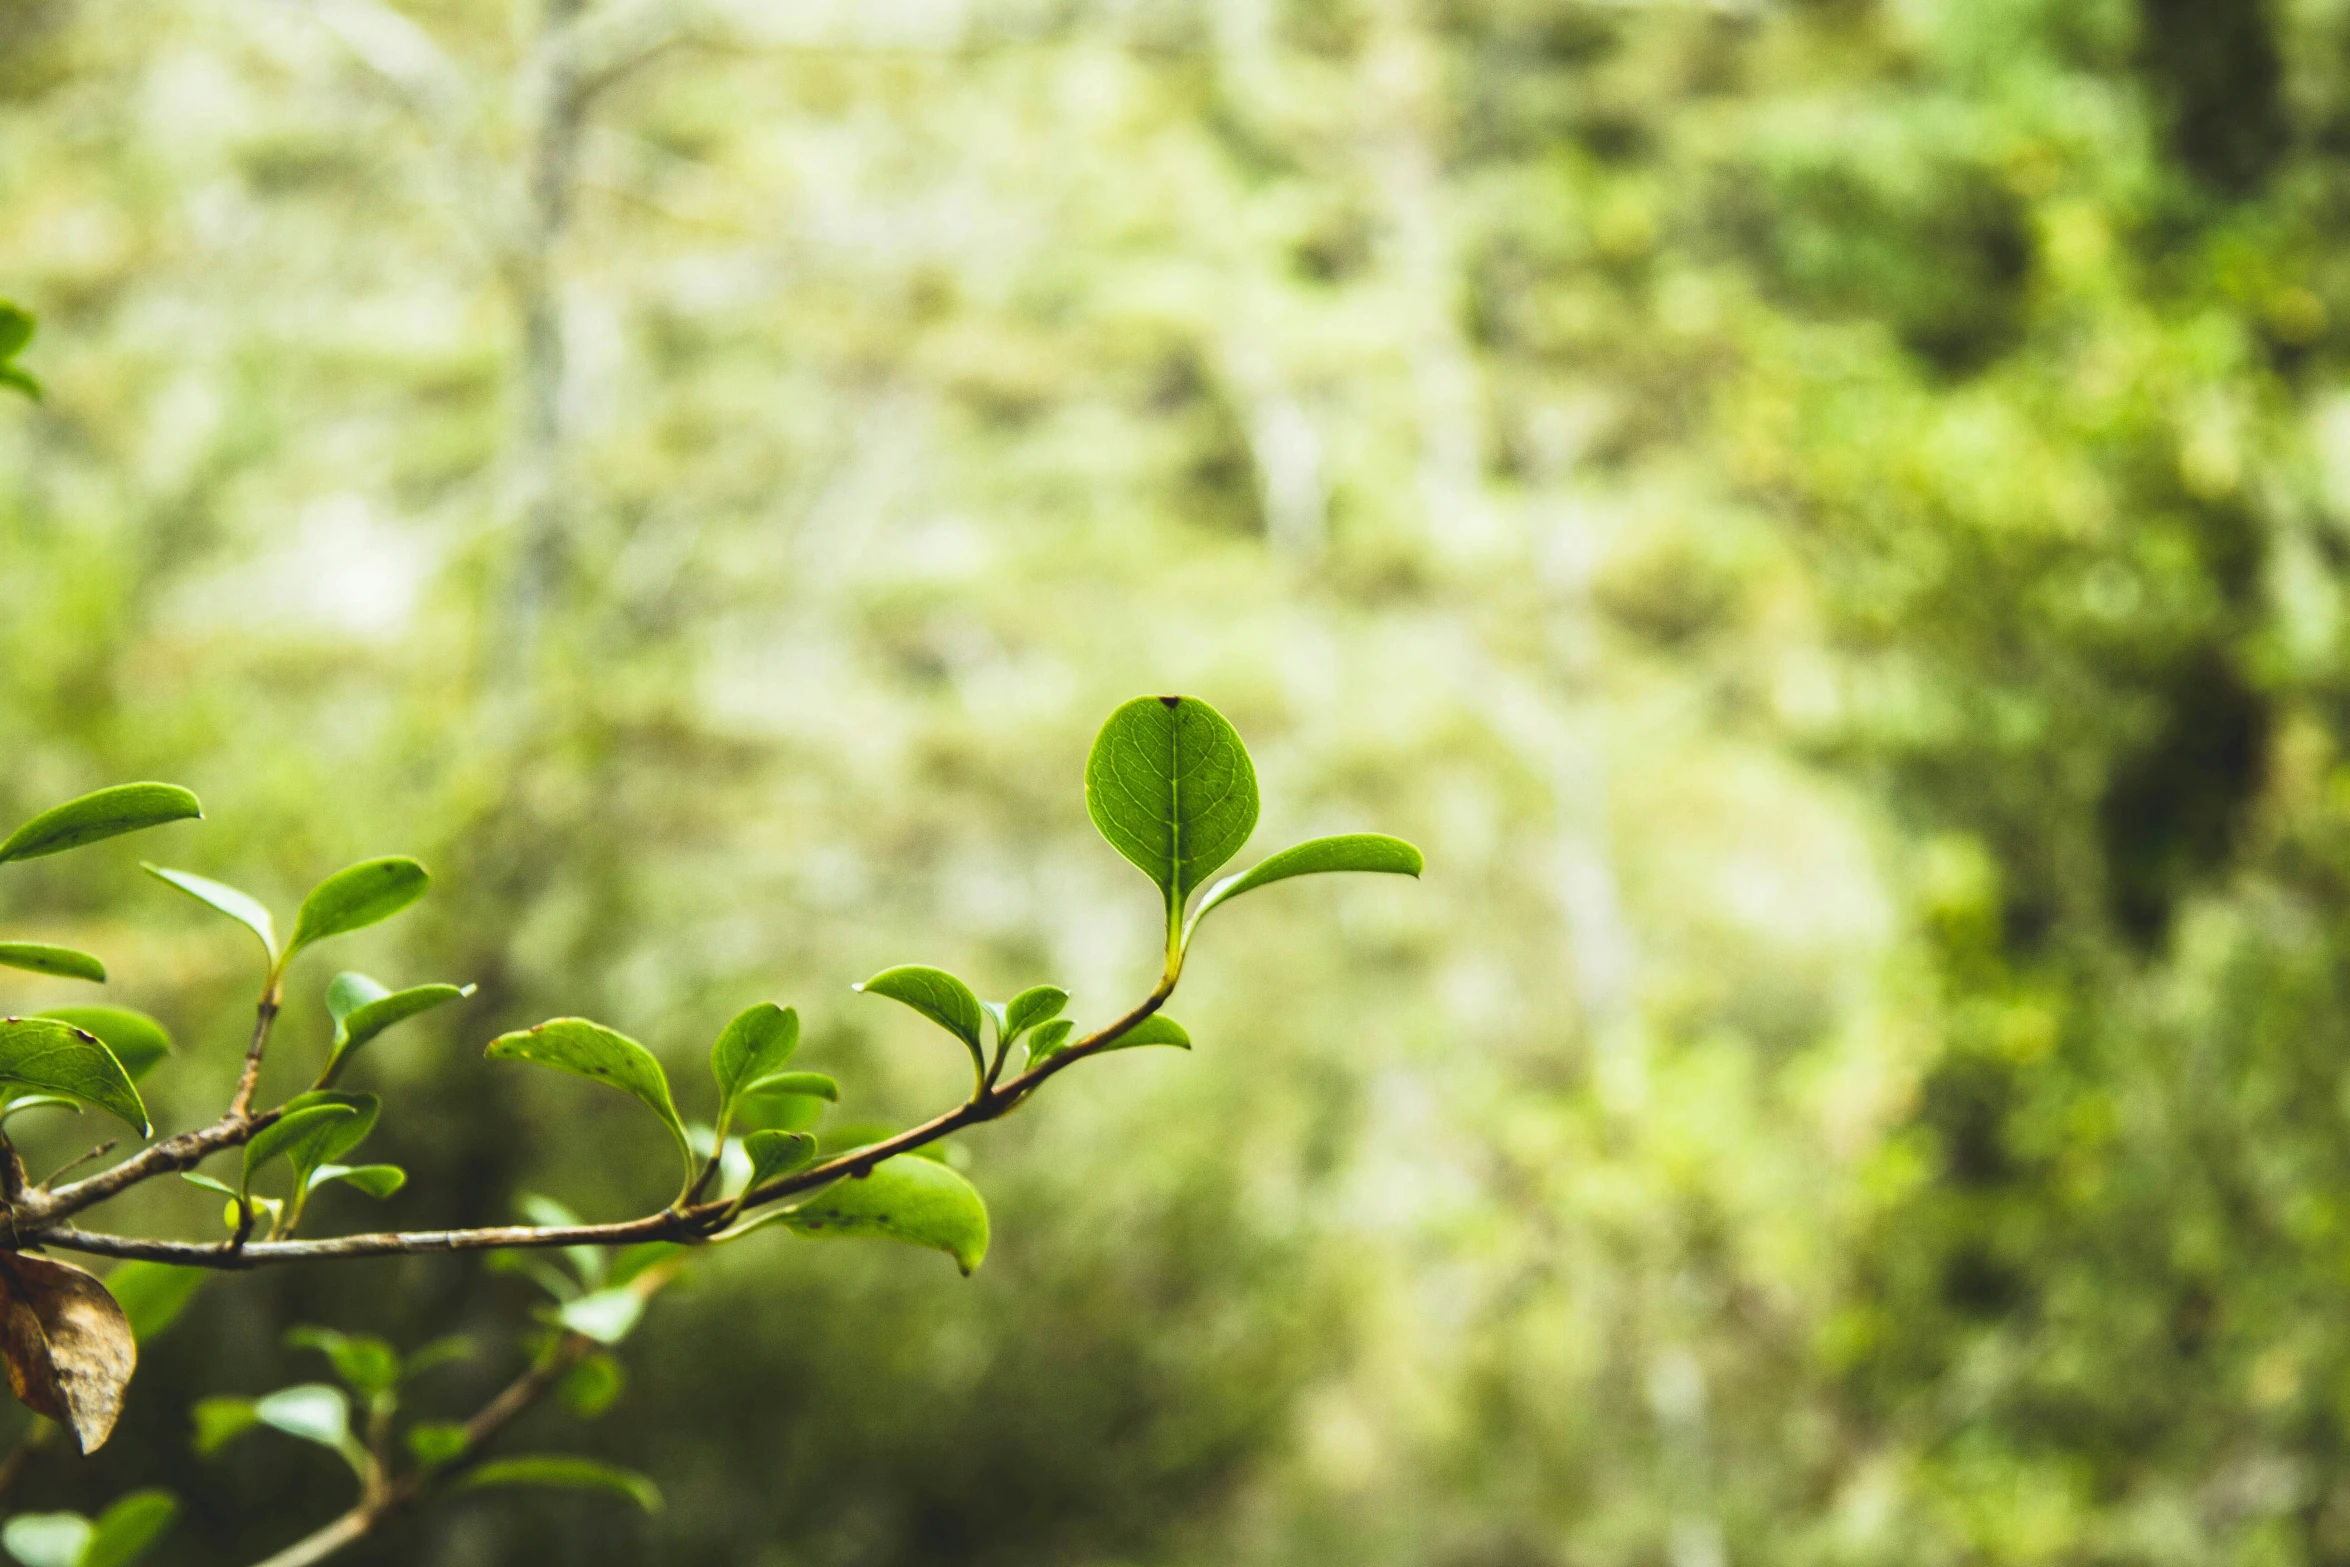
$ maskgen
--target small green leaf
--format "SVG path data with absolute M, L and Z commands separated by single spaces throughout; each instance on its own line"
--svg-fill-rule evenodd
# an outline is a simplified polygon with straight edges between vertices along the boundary
M 818 1141 L 807 1133 L 767 1130 L 750 1132 L 741 1143 L 751 1162 L 751 1171 L 745 1190 L 753 1190 L 766 1181 L 800 1168 L 814 1161 L 818 1151 Z
M 249 895 L 225 884 L 193 873 L 143 863 L 142 869 L 209 907 L 238 921 L 257 936 L 274 964 L 278 956 L 273 920 L 267 908 Z
M 60 946 L 25 942 L 0 942 L 0 965 L 25 971 L 101 983 L 106 980 L 106 971 L 101 960 L 91 955 Z
M 242 1178 L 245 1190 L 249 1192 L 254 1176 L 277 1157 L 309 1154 L 324 1143 L 330 1131 L 358 1119 L 358 1110 L 350 1104 L 324 1102 L 288 1109 L 282 1116 L 254 1136 L 245 1146 L 242 1165 Z M 318 1158 L 307 1161 L 315 1165 Z
M 1069 995 L 1066 990 L 1051 985 L 1040 985 L 1024 990 L 1006 1005 L 1004 1023 L 1007 1038 L 1016 1038 L 1059 1014 L 1068 1003 Z
M 641 1319 L 645 1304 L 644 1296 L 629 1288 L 609 1288 L 585 1295 L 561 1307 L 555 1315 L 564 1327 L 607 1346 L 622 1343 Z
M 319 940 L 361 929 L 393 916 L 423 897 L 431 879 L 423 866 L 411 857 L 393 856 L 364 861 L 336 873 L 314 888 L 302 903 L 287 951 L 288 956 Z
M 259 1422 L 283 1433 L 320 1446 L 347 1453 L 351 1442 L 348 1400 L 342 1391 L 326 1384 L 300 1384 L 276 1391 L 252 1403 L 252 1412 Z
M 824 1074 L 809 1072 L 784 1072 L 760 1079 L 748 1085 L 744 1092 L 746 1098 L 767 1098 L 779 1096 L 808 1097 L 836 1103 L 840 1097 L 837 1081 Z
M 609 1354 L 598 1352 L 581 1359 L 567 1371 L 558 1385 L 558 1397 L 572 1414 L 583 1419 L 594 1419 L 610 1409 L 625 1389 L 625 1374 L 618 1360 Z
M 499 1036 L 486 1049 L 488 1059 L 526 1061 L 547 1065 L 619 1088 L 649 1105 L 670 1131 L 691 1165 L 692 1151 L 659 1061 L 638 1042 L 598 1024 L 580 1018 L 558 1018 L 526 1031 Z
M 1086 764 L 1086 795 L 1089 814 L 1107 841 L 1159 885 L 1167 905 L 1171 933 L 1189 893 L 1238 851 L 1256 824 L 1259 802 L 1253 766 L 1236 730 L 1213 708 L 1197 698 L 1171 696 L 1137 698 L 1116 709 L 1097 737 Z
M 1115 1041 L 1103 1048 L 1104 1052 L 1122 1049 L 1161 1045 L 1188 1050 L 1192 1048 L 1188 1033 L 1177 1022 L 1161 1013 L 1154 1013 Z
M 475 1352 L 474 1342 L 468 1337 L 460 1334 L 446 1336 L 430 1341 L 413 1352 L 406 1359 L 404 1380 L 412 1380 L 424 1372 L 445 1364 L 460 1362 L 471 1359 Z
M 362 1396 L 372 1396 L 393 1389 L 402 1379 L 402 1359 L 389 1343 L 371 1335 L 347 1335 L 333 1329 L 299 1324 L 286 1332 L 285 1341 L 289 1348 L 314 1350 L 326 1356 L 339 1376 Z
M 612 1260 L 610 1270 L 610 1284 L 615 1289 L 628 1285 L 650 1270 L 685 1254 L 689 1248 L 679 1243 L 662 1241 L 647 1241 L 623 1249 Z
M 377 1200 L 389 1199 L 403 1188 L 407 1179 L 404 1169 L 387 1163 L 352 1167 L 327 1162 L 311 1171 L 305 1184 L 305 1191 L 315 1191 L 330 1184 L 343 1183 Z
M 582 1216 L 561 1202 L 541 1195 L 526 1193 L 519 1197 L 518 1206 L 529 1223 L 544 1228 L 575 1228 L 585 1224 Z M 585 1288 L 592 1290 L 603 1284 L 608 1265 L 605 1249 L 591 1244 L 563 1247 L 564 1256 Z
M 307 1187 L 311 1173 L 320 1167 L 343 1160 L 371 1134 L 380 1114 L 381 1103 L 377 1095 L 314 1089 L 290 1100 L 281 1109 L 290 1114 L 330 1105 L 339 1105 L 352 1111 L 351 1119 L 324 1123 L 314 1136 L 303 1139 L 289 1151 L 298 1189 Z
M 475 985 L 428 984 L 391 992 L 363 974 L 347 972 L 337 975 L 326 991 L 328 1007 L 337 1029 L 330 1051 L 329 1071 L 386 1030 L 417 1015 L 475 993 Z
M 68 1512 L 40 1514 L 20 1514 L 0 1529 L 0 1544 L 22 1567 L 79 1567 L 94 1535 L 94 1526 L 85 1516 Z
M 131 1493 L 117 1500 L 96 1521 L 94 1535 L 80 1560 L 79 1567 L 126 1567 L 143 1557 L 171 1526 L 179 1512 L 179 1502 L 172 1493 L 156 1488 Z
M 37 858 L 174 821 L 201 817 L 201 808 L 194 794 L 176 786 L 150 782 L 114 786 L 77 798 L 34 817 L 0 843 L 0 862 Z
M 803 1236 L 830 1238 L 880 1237 L 947 1252 L 967 1276 L 980 1265 L 989 1244 L 989 1221 L 983 1200 L 966 1179 L 944 1165 L 916 1157 L 899 1156 L 882 1160 L 866 1178 L 841 1180 L 779 1214 L 780 1221 Z
M 236 1199 L 239 1195 L 236 1189 L 213 1177 L 197 1171 L 183 1171 L 180 1178 L 186 1183 Z
M 1030 1058 L 1032 1063 L 1041 1062 L 1062 1049 L 1074 1027 L 1073 1020 L 1062 1018 L 1040 1025 L 1030 1038 Z
M 1273 855 L 1246 872 L 1222 880 L 1209 889 L 1190 921 L 1194 929 L 1210 910 L 1231 899 L 1271 883 L 1301 875 L 1347 872 L 1388 873 L 1419 877 L 1424 870 L 1424 858 L 1418 849 L 1402 839 L 1380 834 L 1351 834 L 1311 840 Z
M 254 1401 L 242 1398 L 214 1397 L 200 1400 L 190 1409 L 194 1425 L 193 1446 L 198 1455 L 209 1456 L 240 1436 L 262 1424 Z
M 624 1496 L 649 1513 L 659 1513 L 663 1504 L 657 1485 L 640 1474 L 584 1458 L 564 1456 L 531 1456 L 489 1461 L 467 1472 L 457 1482 L 457 1488 L 467 1490 L 495 1487 L 529 1486 L 598 1491 Z
M 984 1052 L 982 1040 L 983 1012 L 979 999 L 963 981 L 945 971 L 920 965 L 906 965 L 885 970 L 852 989 L 901 1001 L 964 1041 L 975 1062 L 984 1068 Z
M 146 1137 L 151 1127 L 138 1092 L 121 1063 L 95 1035 L 65 1023 L 45 1018 L 0 1018 L 0 1082 L 69 1098 L 110 1111 Z
M 171 1037 L 155 1019 L 128 1008 L 91 1005 L 50 1009 L 36 1015 L 70 1025 L 98 1038 L 114 1055 L 134 1084 L 171 1053 Z
M 13 1099 L 0 1109 L 0 1126 L 4 1126 L 6 1121 L 20 1113 L 42 1109 L 59 1108 L 79 1115 L 83 1107 L 76 1101 L 58 1095 L 36 1094 Z
M 101 1281 L 122 1308 L 137 1340 L 142 1346 L 170 1328 L 211 1275 L 212 1270 L 134 1259 L 119 1264 Z
M 469 1445 L 464 1424 L 452 1421 L 431 1421 L 418 1423 L 407 1432 L 407 1443 L 410 1451 L 422 1467 L 428 1470 L 440 1468 L 462 1456 Z
M 796 1009 L 780 1008 L 771 1003 L 761 1003 L 738 1014 L 724 1029 L 712 1048 L 711 1067 L 721 1093 L 722 1106 L 728 1106 L 754 1082 L 774 1075 L 782 1069 L 797 1047 L 801 1025 Z

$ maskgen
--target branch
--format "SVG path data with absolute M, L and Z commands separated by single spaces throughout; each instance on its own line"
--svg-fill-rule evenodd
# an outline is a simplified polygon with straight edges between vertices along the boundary
M 116 1181 L 101 1197 L 171 1168 L 186 1168 L 214 1149 L 242 1141 L 274 1115 L 254 1118 L 228 1132 L 229 1122 L 172 1140 L 111 1171 L 49 1195 L 49 1207 L 36 1213 L 31 1202 L 18 1212 L 18 1230 L 25 1242 L 95 1255 L 231 1270 L 287 1262 L 582 1245 L 626 1245 L 663 1239 L 693 1244 L 707 1239 L 736 1215 L 843 1179 L 861 1178 L 889 1157 L 913 1151 L 969 1126 L 996 1120 L 1014 1111 L 1050 1077 L 1105 1050 L 1162 1007 L 1177 979 L 1171 971 L 1142 1003 L 1117 1020 L 1010 1081 L 914 1128 L 770 1182 L 738 1201 L 718 1199 L 611 1224 L 568 1226 L 504 1226 L 454 1230 L 369 1233 L 305 1241 L 263 1241 L 239 1246 L 123 1237 L 91 1232 L 54 1222 L 99 1199 L 68 1201 L 179 1144 L 191 1148 L 211 1138 L 200 1153 L 173 1153 L 154 1169 Z

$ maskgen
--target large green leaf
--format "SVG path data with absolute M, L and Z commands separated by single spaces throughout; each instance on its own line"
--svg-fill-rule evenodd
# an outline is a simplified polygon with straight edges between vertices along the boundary
M 107 976 L 103 963 L 97 957 L 72 949 L 48 944 L 25 942 L 0 942 L 0 966 L 53 976 L 103 983 Z
M 79 1567 L 95 1532 L 93 1523 L 82 1515 L 68 1512 L 37 1514 L 19 1514 L 0 1529 L 0 1544 L 22 1567 Z
M 399 913 L 424 895 L 431 880 L 424 867 L 413 858 L 394 856 L 369 860 L 347 867 L 318 884 L 302 902 L 287 955 L 318 941 L 372 925 Z
M 459 1489 L 524 1486 L 599 1491 L 626 1497 L 650 1514 L 659 1512 L 663 1504 L 657 1485 L 643 1475 L 584 1458 L 565 1456 L 528 1456 L 488 1461 L 462 1475 L 457 1483 Z
M 745 1010 L 728 1023 L 712 1047 L 711 1068 L 719 1088 L 723 1105 L 730 1105 L 751 1083 L 779 1072 L 794 1053 L 799 1040 L 800 1022 L 796 1009 L 781 1008 L 772 1003 L 761 1003 Z
M 69 1024 L 48 1018 L 0 1018 L 0 1083 L 63 1096 L 107 1110 L 137 1129 L 144 1138 L 151 1126 L 136 1087 L 121 1063 L 95 1035 Z
M 133 1259 L 117 1265 L 101 1282 L 121 1307 L 137 1341 L 143 1345 L 170 1328 L 212 1274 L 212 1270 Z
M 139 1081 L 171 1052 L 170 1036 L 156 1020 L 132 1009 L 92 1005 L 50 1009 L 37 1016 L 62 1022 L 97 1037 L 113 1053 L 133 1082 Z
M 983 1009 L 975 993 L 959 978 L 942 970 L 920 965 L 903 965 L 882 971 L 853 989 L 898 1000 L 963 1040 L 976 1063 L 984 1067 Z
M 879 1237 L 946 1252 L 967 1276 L 982 1263 L 989 1241 L 989 1221 L 984 1201 L 968 1181 L 947 1166 L 927 1159 L 903 1155 L 882 1160 L 867 1177 L 841 1180 L 776 1216 L 778 1220 L 800 1235 L 823 1238 Z
M 0 842 L 0 862 L 37 858 L 174 821 L 201 817 L 201 808 L 193 793 L 173 785 L 149 782 L 120 785 L 96 791 L 41 813 Z
M 646 1103 L 662 1119 L 690 1163 L 693 1157 L 690 1142 L 674 1105 L 667 1079 L 657 1059 L 638 1042 L 590 1020 L 560 1017 L 525 1031 L 509 1033 L 491 1042 L 485 1053 L 489 1059 L 526 1061 L 547 1065 L 616 1087 Z
M 1236 853 L 1254 828 L 1259 807 L 1254 768 L 1237 733 L 1215 709 L 1194 697 L 1139 697 L 1116 710 L 1098 734 L 1086 766 L 1086 794 L 1089 813 L 1106 840 L 1162 888 L 1172 928 L 1189 893 Z
M 1351 834 L 1311 840 L 1275 854 L 1244 873 L 1220 881 L 1209 889 L 1192 918 L 1193 927 L 1213 908 L 1254 889 L 1295 876 L 1343 872 L 1390 873 L 1418 877 L 1424 869 L 1423 855 L 1416 847 L 1401 839 L 1381 834 Z
M 238 921 L 260 939 L 273 964 L 278 955 L 273 919 L 267 908 L 248 894 L 220 882 L 192 873 L 143 863 L 143 869 L 205 905 Z
M 179 1502 L 172 1493 L 157 1488 L 130 1493 L 114 1502 L 96 1521 L 94 1534 L 79 1562 L 79 1567 L 128 1567 L 144 1556 L 171 1526 L 179 1513 Z
M 337 1030 L 330 1049 L 328 1072 L 333 1073 L 354 1053 L 390 1028 L 424 1012 L 474 994 L 476 986 L 433 983 L 391 992 L 364 974 L 349 971 L 336 976 L 327 989 L 328 1008 Z

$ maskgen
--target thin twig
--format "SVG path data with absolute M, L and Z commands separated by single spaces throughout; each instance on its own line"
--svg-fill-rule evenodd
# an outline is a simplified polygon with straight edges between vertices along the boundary
M 41 1188 L 47 1189 L 60 1177 L 74 1169 L 105 1156 L 118 1146 L 120 1139 L 110 1139 L 61 1166 L 39 1183 Z

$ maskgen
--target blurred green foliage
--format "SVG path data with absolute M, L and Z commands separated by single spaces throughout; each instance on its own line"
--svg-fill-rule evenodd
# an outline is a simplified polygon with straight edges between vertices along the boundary
M 361 855 L 415 849 L 446 893 L 358 948 L 385 983 L 479 982 L 352 1065 L 395 1105 L 369 1147 L 418 1177 L 387 1205 L 321 1192 L 321 1220 L 502 1221 L 526 1182 L 601 1219 L 660 1202 L 661 1130 L 570 1086 L 485 1069 L 481 1041 L 555 1011 L 603 1017 L 684 1067 L 728 1015 L 772 996 L 806 1019 L 800 1060 L 910 1117 L 952 1097 L 960 1064 L 844 984 L 901 961 L 941 962 L 992 993 L 1049 975 L 1087 1018 L 1148 987 L 1157 913 L 1070 803 L 1097 715 L 1138 689 L 1199 691 L 1248 737 L 1274 810 L 1256 845 L 1380 825 L 1428 849 L 1429 880 L 1252 900 L 1207 928 L 1183 1009 L 1195 1052 L 1137 1051 L 960 1148 L 996 1211 L 989 1266 L 966 1285 L 921 1253 L 749 1242 L 714 1260 L 637 1343 L 598 1454 L 660 1478 L 665 1514 L 470 1502 L 386 1535 L 351 1561 L 871 1564 L 2327 1563 L 2350 1559 L 2350 1098 L 2342 1079 L 2350 934 L 2350 398 L 2349 11 L 2336 0 L 910 0 L 893 5 L 719 8 L 592 104 L 548 316 L 478 202 L 519 180 L 530 13 L 437 0 L 402 10 L 480 92 L 462 114 L 385 83 L 409 37 L 350 25 L 350 6 L 31 0 L 0 15 L 0 282 L 43 323 L 25 358 L 47 393 L 0 416 L 0 818 L 127 776 L 184 780 L 212 816 L 167 853 L 278 900 Z M 151 1355 L 114 1442 L 85 1468 L 44 1457 L 19 1495 L 86 1512 L 149 1482 L 186 1496 L 173 1561 L 249 1561 L 324 1471 L 259 1448 L 197 1468 L 185 1408 L 283 1383 L 278 1327 L 323 1320 L 407 1345 L 511 1318 L 520 1281 L 438 1258 L 231 1281 Z M 96 849 L 73 881 L 23 867 L 4 926 L 89 949 L 184 1045 L 141 1086 L 165 1126 L 219 1101 L 233 1075 L 251 956 Z M 291 998 L 278 1097 L 316 1073 L 333 1025 L 318 994 Z M 553 426 L 529 416 L 549 319 L 566 350 Z M 10 1006 L 72 1000 L 67 984 L 10 975 Z M 511 1368 L 450 1367 L 451 1410 Z M 193 1191 L 130 1217 L 215 1223 Z M 547 562 L 517 519 L 562 500 Z

